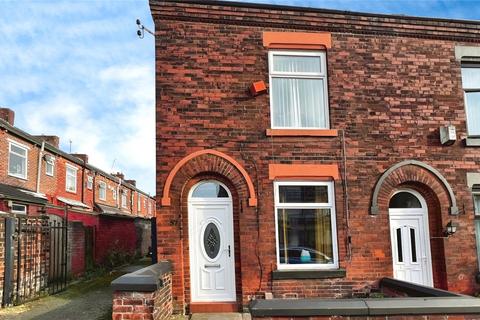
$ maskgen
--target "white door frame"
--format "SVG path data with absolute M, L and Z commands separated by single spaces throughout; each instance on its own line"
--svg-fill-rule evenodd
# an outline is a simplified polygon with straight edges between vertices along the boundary
M 191 187 L 188 196 L 188 220 L 190 272 L 190 284 L 191 302 L 236 302 L 236 291 L 235 276 L 236 278 L 235 261 L 234 232 L 233 219 L 233 202 L 231 193 L 227 186 L 216 180 L 203 180 Z M 208 207 L 215 208 L 227 206 L 227 217 L 225 223 L 228 227 L 225 233 L 220 236 L 226 240 L 222 242 L 221 252 L 227 252 L 229 245 L 230 249 L 230 256 L 229 263 L 226 267 L 231 270 L 231 280 L 230 284 L 232 292 L 230 292 L 229 297 L 220 299 L 198 297 L 197 290 L 199 285 L 199 281 L 196 269 L 198 267 L 195 263 L 197 259 L 197 252 L 192 244 L 200 241 L 198 237 L 206 226 L 201 227 L 194 225 L 194 221 L 192 214 L 196 208 L 203 208 Z M 229 198 L 192 198 L 192 192 L 200 185 L 208 182 L 219 183 L 228 193 Z M 218 219 L 214 219 L 217 226 Z M 196 234 L 191 230 L 197 230 Z
M 421 208 L 389 208 L 389 226 L 393 268 L 395 268 L 395 260 L 396 244 L 394 241 L 392 226 L 392 220 L 398 220 L 412 218 L 420 218 L 423 224 L 423 230 L 419 230 L 419 236 L 422 238 L 421 243 L 425 248 L 425 252 L 424 250 L 425 257 L 421 256 L 420 257 L 422 264 L 423 273 L 426 277 L 424 285 L 433 286 L 432 258 L 431 253 L 429 229 L 428 214 L 428 208 L 425 200 L 421 194 L 414 190 L 410 189 L 397 189 L 392 196 L 392 197 L 396 194 L 402 192 L 406 192 L 410 193 L 418 199 L 421 204 Z M 420 229 L 422 229 L 420 225 Z

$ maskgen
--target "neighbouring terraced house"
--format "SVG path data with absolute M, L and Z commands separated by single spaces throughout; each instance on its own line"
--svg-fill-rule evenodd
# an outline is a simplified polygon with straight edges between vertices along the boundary
M 270 5 L 215 1 L 198 1 L 149 0 L 156 31 L 157 201 L 158 257 L 172 261 L 174 306 L 177 312 L 230 311 L 244 308 L 254 298 L 352 297 L 365 295 L 376 288 L 381 277 L 390 277 L 460 293 L 472 294 L 480 290 L 477 282 L 480 221 L 480 22 L 361 13 Z
M 15 111 L 7 108 L 0 108 L 0 228 L 2 248 L 5 243 L 4 217 L 14 218 L 13 231 L 6 236 L 14 238 L 12 247 L 15 252 L 11 255 L 10 267 L 4 269 L 12 276 L 8 277 L 12 282 L 18 282 L 17 286 L 35 286 L 35 281 L 28 282 L 27 278 L 42 278 L 45 272 L 58 272 L 52 268 L 57 264 L 64 269 L 62 274 L 75 277 L 98 265 L 106 264 L 113 254 L 147 256 L 151 247 L 151 220 L 155 214 L 155 200 L 147 193 L 137 188 L 135 180 L 127 180 L 122 173 L 109 174 L 89 163 L 87 154 L 69 154 L 59 149 L 59 136 L 32 135 L 14 126 Z M 28 220 L 44 216 L 63 226 L 62 221 L 68 221 L 68 241 L 65 248 L 59 246 L 54 253 L 51 244 L 46 245 L 39 242 L 41 232 L 33 236 L 33 229 L 28 232 Z M 2 272 L 6 256 L 1 249 L 0 262 Z M 0 289 L 5 289 L 2 283 L 5 275 L 0 271 Z M 32 236 L 31 244 L 25 241 Z M 65 256 L 67 260 L 59 259 L 60 255 Z M 63 241 L 63 234 L 56 242 Z M 17 264 L 23 266 L 17 269 Z

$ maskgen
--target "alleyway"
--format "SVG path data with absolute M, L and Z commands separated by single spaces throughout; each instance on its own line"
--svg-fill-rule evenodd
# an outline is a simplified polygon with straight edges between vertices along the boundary
M 0 320 L 67 320 L 111 320 L 112 291 L 110 287 L 110 282 L 121 275 L 144 267 L 144 265 L 134 265 L 112 273 L 93 278 L 89 280 L 69 286 L 65 292 L 53 296 L 49 296 L 15 307 L 4 309 L 0 309 Z

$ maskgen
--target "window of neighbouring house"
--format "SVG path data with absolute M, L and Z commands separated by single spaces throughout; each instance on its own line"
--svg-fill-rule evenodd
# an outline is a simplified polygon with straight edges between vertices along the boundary
M 476 187 L 478 188 L 474 188 L 472 195 L 473 197 L 473 204 L 475 220 L 475 232 L 476 238 L 477 252 L 477 256 L 479 267 L 480 265 L 480 188 Z
M 480 136 L 480 63 L 462 63 L 462 67 L 461 71 L 462 75 L 462 87 L 463 85 L 465 103 L 467 122 L 467 130 L 469 136 Z
M 13 203 L 12 206 L 11 211 L 12 213 L 23 214 L 27 214 L 27 206 L 22 204 Z
M 112 194 L 113 200 L 117 200 L 117 191 L 114 187 L 114 189 L 112 189 Z
M 28 147 L 12 142 L 9 142 L 9 155 L 8 174 L 18 178 L 27 179 L 27 171 Z
M 76 193 L 77 189 L 77 172 L 78 168 L 71 166 L 67 164 L 66 169 L 66 191 L 74 193 Z
M 45 160 L 45 171 L 46 175 L 53 176 L 54 174 L 55 159 L 54 157 L 50 155 L 46 155 Z
M 271 118 L 272 128 L 282 129 L 329 129 L 329 122 L 327 88 L 326 56 L 325 52 L 305 51 L 269 51 L 270 91 Z
M 93 177 L 91 176 L 87 176 L 87 189 L 92 190 L 93 188 Z
M 122 191 L 121 194 L 121 205 L 123 208 L 127 208 L 127 195 L 126 191 Z
M 106 197 L 107 187 L 105 182 L 99 182 L 99 199 L 105 201 L 106 199 Z
M 140 213 L 141 211 L 141 198 L 140 194 L 137 194 L 137 212 Z
M 151 215 L 152 213 L 152 204 L 150 201 L 148 204 L 148 214 Z
M 333 182 L 275 182 L 275 205 L 277 249 L 277 261 L 279 269 L 329 269 L 338 268 L 336 229 L 333 186 Z

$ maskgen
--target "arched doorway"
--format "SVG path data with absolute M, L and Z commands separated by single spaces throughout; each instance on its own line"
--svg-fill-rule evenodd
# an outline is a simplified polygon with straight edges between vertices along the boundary
M 188 204 L 189 245 L 191 302 L 229 302 L 236 301 L 234 239 L 232 197 L 228 187 L 215 180 L 208 180 L 200 182 L 192 187 L 189 193 Z
M 416 191 L 409 189 L 400 189 L 395 192 L 391 198 L 389 204 L 389 214 L 393 267 L 393 272 L 396 279 L 402 280 L 428 286 L 433 286 L 432 264 L 432 260 L 430 248 L 430 243 L 428 217 L 428 210 L 425 199 Z

